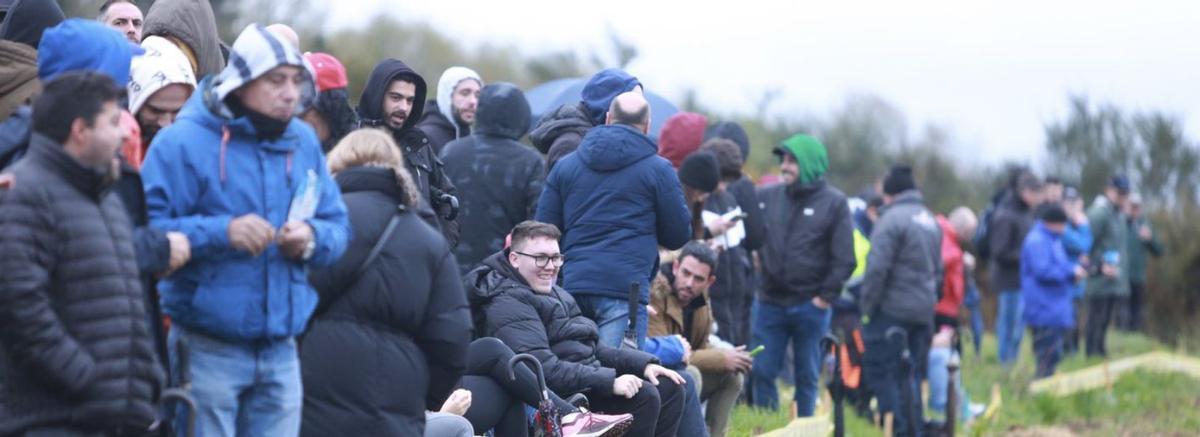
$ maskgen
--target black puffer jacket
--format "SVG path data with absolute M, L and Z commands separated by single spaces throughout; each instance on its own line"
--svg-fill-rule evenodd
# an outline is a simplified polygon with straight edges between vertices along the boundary
M 148 328 L 145 301 L 131 242 L 131 227 L 122 204 L 101 176 L 79 164 L 51 139 L 35 133 L 26 157 L 11 169 L 15 179 L 12 189 L 0 195 L 0 314 L 0 434 L 6 435 L 30 426 L 52 423 L 68 423 L 97 428 L 132 427 L 146 429 L 156 418 L 155 402 L 165 378 L 156 357 Z
M 424 109 L 427 86 L 423 78 L 401 61 L 393 59 L 384 59 L 374 68 L 361 95 L 357 109 L 361 122 L 365 126 L 387 129 L 401 149 L 406 167 L 411 174 L 424 203 L 437 213 L 442 234 L 453 248 L 459 240 L 459 225 L 457 220 L 445 220 L 450 213 L 451 205 L 441 200 L 443 194 L 456 196 L 456 189 L 445 174 L 442 162 L 438 158 L 427 135 L 416 126 Z M 398 78 L 413 82 L 416 88 L 413 106 L 400 130 L 391 130 L 384 122 L 388 114 L 383 114 L 383 102 L 389 84 Z
M 648 364 L 659 362 L 654 356 L 640 351 L 607 347 L 599 343 L 597 325 L 581 314 L 579 307 L 570 294 L 556 286 L 550 294 L 535 293 L 509 264 L 507 251 L 501 251 L 486 259 L 483 265 L 469 273 L 464 280 L 475 316 L 478 335 L 498 338 L 518 353 L 528 353 L 542 362 L 548 387 L 561 396 L 584 392 L 598 396 L 613 396 L 613 382 L 618 375 L 628 374 L 641 375 Z
M 463 274 L 478 265 L 486 257 L 503 248 L 505 237 L 516 224 L 533 217 L 545 178 L 544 164 L 540 155 L 532 149 L 517 142 L 528 129 L 530 118 L 529 106 L 522 92 L 512 84 L 499 83 L 489 85 L 481 91 L 475 134 L 452 142 L 444 149 L 441 159 L 445 164 L 445 171 L 454 185 L 460 189 L 460 223 L 462 227 L 461 240 L 454 250 Z
M 358 167 L 345 170 L 336 176 L 349 212 L 353 235 L 345 256 L 332 267 L 314 272 L 310 279 L 322 300 L 301 345 L 301 366 L 305 393 L 302 430 L 304 436 L 356 435 L 421 436 L 424 425 L 424 410 L 437 410 L 465 370 L 465 357 L 471 330 L 468 308 L 455 261 L 443 239 L 417 215 L 407 210 L 399 212 L 400 222 L 377 259 L 360 278 L 352 277 L 367 256 L 399 206 L 402 196 L 393 172 L 387 169 Z
M 818 296 L 829 303 L 836 301 L 845 283 L 857 265 L 853 244 L 853 225 L 844 193 L 820 180 L 807 185 L 796 183 L 786 185 L 780 184 L 763 188 L 759 195 L 763 203 L 766 230 L 765 241 L 762 247 L 763 287 L 759 295 L 761 299 L 777 305 L 786 306 L 805 303 Z
M 585 105 L 581 103 L 563 105 L 555 111 L 543 115 L 537 126 L 530 134 L 531 143 L 546 155 L 547 174 L 559 160 L 577 149 L 587 131 L 593 127 L 589 113 Z

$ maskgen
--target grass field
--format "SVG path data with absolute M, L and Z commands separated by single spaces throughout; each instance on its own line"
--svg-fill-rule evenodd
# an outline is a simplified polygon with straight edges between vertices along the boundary
M 979 420 L 964 429 L 964 435 L 981 436 L 1005 435 L 1049 436 L 1200 435 L 1200 381 L 1181 374 L 1138 371 L 1123 376 L 1114 383 L 1111 394 L 1106 390 L 1095 390 L 1064 397 L 1030 394 L 1027 389 L 1035 368 L 1027 340 L 1016 365 L 1010 370 L 1003 369 L 996 360 L 994 338 L 985 337 L 982 357 L 976 357 L 972 351 L 967 351 L 963 361 L 963 381 L 973 402 L 986 402 L 993 386 L 999 386 L 1002 399 L 1001 407 L 993 417 Z M 786 411 L 763 411 L 739 405 L 733 414 L 730 436 L 752 436 L 783 427 L 791 420 Z M 1114 359 L 1164 349 L 1161 345 L 1144 336 L 1114 332 L 1109 335 L 1109 350 Z M 883 434 L 868 423 L 847 412 L 847 436 L 875 436 Z M 1101 359 L 1085 359 L 1081 354 L 1064 358 L 1058 372 L 1072 371 L 1103 363 Z M 783 386 L 780 399 L 791 399 L 791 389 Z

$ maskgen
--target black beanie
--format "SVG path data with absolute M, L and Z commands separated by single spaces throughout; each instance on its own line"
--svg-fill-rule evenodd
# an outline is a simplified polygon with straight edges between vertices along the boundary
M 916 188 L 915 181 L 913 176 L 912 167 L 905 165 L 896 165 L 891 168 L 887 174 L 883 182 L 883 190 L 885 195 L 895 195 Z
M 1041 214 L 1041 220 L 1046 223 L 1058 224 L 1065 223 L 1069 220 L 1064 209 L 1058 204 L 1047 204 Z
M 685 158 L 678 171 L 680 180 L 684 185 L 709 193 L 715 191 L 719 183 L 719 168 L 717 159 L 711 152 L 705 151 L 700 151 L 692 154 Z
M 720 138 L 730 140 L 737 144 L 740 150 L 743 161 L 747 160 L 750 153 L 750 144 L 747 134 L 742 126 L 736 122 L 724 121 L 709 127 L 705 130 L 703 140 L 707 141 L 714 138 Z

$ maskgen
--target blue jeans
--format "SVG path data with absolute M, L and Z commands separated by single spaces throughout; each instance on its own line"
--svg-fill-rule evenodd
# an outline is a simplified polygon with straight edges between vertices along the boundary
M 924 368 L 932 336 L 930 325 L 902 322 L 877 312 L 864 328 L 863 337 L 866 349 L 864 360 L 865 379 L 875 393 L 880 414 L 893 413 L 895 436 L 919 436 L 923 428 L 923 411 L 919 388 L 920 370 Z M 888 333 L 894 327 L 907 334 L 907 343 L 901 344 L 898 338 L 889 338 Z M 902 352 L 905 348 L 909 351 L 910 362 L 902 362 Z M 913 425 L 910 432 L 910 417 L 918 420 Z M 909 410 L 905 410 L 906 403 Z
M 949 373 L 947 365 L 952 356 L 957 354 L 952 347 L 939 347 L 930 349 L 928 357 L 927 376 L 929 384 L 929 408 L 932 414 L 944 415 L 948 401 Z M 961 371 L 955 374 L 956 400 L 958 407 L 958 417 L 960 421 L 965 419 L 969 413 L 969 400 L 961 380 Z
M 831 316 L 831 310 L 818 308 L 810 302 L 785 307 L 756 300 L 752 306 L 752 339 L 750 350 L 762 344 L 766 348 L 755 358 L 752 370 L 752 388 L 753 405 L 774 410 L 779 408 L 776 379 L 780 372 L 789 340 L 794 352 L 795 399 L 797 406 L 797 414 L 801 417 L 811 416 L 814 412 L 818 389 L 819 369 L 821 359 L 820 340 L 828 332 Z
M 1024 302 L 1021 290 L 1003 290 L 1000 294 L 998 300 L 998 314 L 995 322 L 998 347 L 998 357 L 1001 364 L 1012 364 L 1017 360 L 1024 331 L 1024 326 L 1022 322 L 1022 317 Z
M 599 330 L 599 337 L 600 343 L 614 348 L 620 347 L 628 325 L 628 300 L 595 295 L 580 295 L 575 297 L 583 315 L 597 323 Z M 638 350 L 644 349 L 647 334 L 648 316 L 645 305 L 639 305 L 637 329 L 638 343 Z
M 686 365 L 671 367 L 686 381 L 686 385 L 682 389 L 684 397 L 682 414 L 678 431 L 678 435 L 687 436 L 708 437 L 709 435 L 700 399 L 700 387 L 691 373 L 687 372 Z
M 196 436 L 295 436 L 299 433 L 303 395 L 300 371 L 295 339 L 265 341 L 255 344 L 233 343 L 205 336 L 175 324 L 170 331 L 168 344 L 171 368 L 179 371 L 178 348 L 181 341 L 189 351 L 188 375 L 191 383 L 190 394 L 197 403 Z M 180 413 L 176 425 L 180 435 L 184 435 L 184 414 Z
M 970 313 L 970 325 L 972 332 L 972 337 L 974 350 L 976 357 L 981 356 L 981 345 L 984 334 L 984 324 L 980 307 L 981 299 L 978 288 L 973 280 L 968 280 L 965 293 L 964 304 Z

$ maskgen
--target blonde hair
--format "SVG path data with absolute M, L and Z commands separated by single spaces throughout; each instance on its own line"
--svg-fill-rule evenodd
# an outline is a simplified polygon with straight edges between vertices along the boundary
M 353 131 L 342 139 L 329 153 L 327 157 L 327 163 L 330 173 L 336 173 L 353 167 L 374 167 L 391 169 L 395 174 L 398 186 L 404 194 L 404 204 L 409 207 L 416 207 L 419 202 L 419 194 L 409 172 L 405 169 L 404 159 L 399 148 L 389 134 L 379 129 L 367 128 Z
M 965 235 L 965 233 L 974 232 L 978 225 L 977 217 L 971 209 L 965 206 L 961 206 L 954 209 L 950 214 L 948 220 L 960 239 L 970 239 L 974 235 Z

